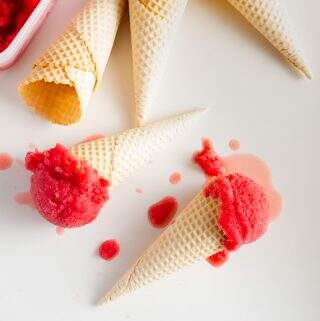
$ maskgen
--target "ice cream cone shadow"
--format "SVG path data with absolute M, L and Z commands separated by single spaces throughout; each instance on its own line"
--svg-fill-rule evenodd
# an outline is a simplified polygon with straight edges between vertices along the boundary
M 132 79 L 133 79 L 131 51 L 130 26 L 129 23 L 128 8 L 126 8 L 123 15 L 114 44 L 105 75 L 107 79 L 107 84 L 105 81 L 102 85 L 105 92 L 112 92 L 116 97 L 121 107 L 120 111 L 125 119 L 124 127 L 130 128 L 135 125 L 133 121 L 135 112 L 134 97 L 134 91 Z M 112 75 L 112 80 L 108 81 L 110 78 L 110 72 Z M 119 108 L 117 108 L 116 113 L 119 113 Z
M 285 17 L 279 16 L 283 14 L 280 10 L 279 15 L 276 19 L 280 21 L 280 25 L 283 21 L 283 26 L 277 30 L 272 31 L 272 34 L 284 38 L 280 40 L 275 37 L 272 44 L 270 39 L 268 39 L 269 35 L 261 30 L 256 30 L 257 26 L 253 26 L 246 18 L 243 14 L 245 12 L 240 12 L 233 7 L 231 3 L 236 3 L 241 2 L 236 0 L 199 0 L 200 4 L 212 12 L 215 20 L 219 21 L 232 32 L 237 33 L 243 42 L 243 47 L 247 43 L 256 47 L 262 57 L 265 55 L 271 56 L 270 62 L 274 61 L 275 64 L 281 65 L 297 78 L 301 78 L 302 74 L 294 71 L 300 70 L 307 78 L 311 78 L 311 74 L 305 65 L 298 67 L 292 66 L 296 63 L 289 62 L 289 69 L 288 66 L 288 57 L 297 55 L 296 59 L 301 60 L 299 48 L 295 48 L 296 41 L 295 37 L 291 39 L 291 35 L 285 27 L 288 23 L 291 28 L 291 24 L 286 21 L 287 17 L 286 12 L 283 13 Z M 276 49 L 275 45 L 283 46 L 285 47 Z M 293 43 L 285 44 L 281 41 L 288 41 Z M 285 46 L 292 47 L 288 50 L 286 50 Z M 266 27 L 268 31 L 272 27 Z M 270 15 L 275 14 L 272 10 Z M 291 48 L 293 52 L 289 52 Z M 238 63 L 242 63 L 239 60 Z M 266 21 L 270 18 L 264 20 Z

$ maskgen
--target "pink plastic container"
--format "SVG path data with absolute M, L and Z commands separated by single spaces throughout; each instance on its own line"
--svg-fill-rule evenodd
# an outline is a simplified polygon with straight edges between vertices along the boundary
M 8 47 L 4 51 L 0 52 L 0 69 L 5 69 L 10 67 L 14 63 L 27 47 L 31 40 L 34 35 L 40 27 L 42 23 L 54 4 L 56 0 L 41 0 L 29 17 L 23 26 L 19 31 Z

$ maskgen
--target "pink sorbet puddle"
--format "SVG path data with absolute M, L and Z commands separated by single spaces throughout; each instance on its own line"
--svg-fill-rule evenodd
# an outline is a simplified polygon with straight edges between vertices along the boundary
M 270 220 L 276 218 L 280 212 L 282 208 L 282 200 L 280 195 L 275 189 L 272 183 L 272 176 L 268 166 L 263 160 L 256 156 L 252 154 L 234 154 L 226 157 L 222 157 L 222 163 L 226 171 L 227 176 L 229 174 L 240 173 L 250 178 L 259 184 L 263 187 L 268 198 L 270 206 L 269 212 L 270 216 Z

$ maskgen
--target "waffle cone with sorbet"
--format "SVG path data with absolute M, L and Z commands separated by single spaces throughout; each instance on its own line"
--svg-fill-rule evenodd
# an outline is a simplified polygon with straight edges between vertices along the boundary
M 235 251 L 241 246 L 255 241 L 265 233 L 269 222 L 269 202 L 263 188 L 258 184 L 249 178 L 239 174 L 232 174 L 225 176 L 220 174 L 208 183 L 173 222 L 140 257 L 119 282 L 101 299 L 101 303 L 106 303 L 122 295 L 133 291 L 205 258 L 211 257 L 217 259 L 222 263 L 226 258 L 229 251 Z M 210 155 L 207 159 L 212 165 L 217 159 L 210 159 Z
M 213 254 L 223 250 L 223 235 L 217 225 L 217 202 L 210 198 L 205 197 L 202 191 L 195 196 L 195 197 L 175 220 L 154 242 L 142 255 L 130 269 L 100 301 L 101 304 L 106 303 L 140 288 L 208 257 Z
M 161 150 L 164 146 L 174 140 L 177 135 L 181 134 L 189 129 L 191 125 L 206 109 L 200 109 L 194 111 L 188 112 L 160 121 L 141 127 L 134 128 L 114 135 L 88 142 L 78 144 L 72 147 L 71 151 L 77 159 L 86 160 L 91 166 L 97 170 L 99 174 L 110 182 L 110 188 L 112 188 L 120 183 L 137 169 L 151 162 L 154 158 L 157 152 Z

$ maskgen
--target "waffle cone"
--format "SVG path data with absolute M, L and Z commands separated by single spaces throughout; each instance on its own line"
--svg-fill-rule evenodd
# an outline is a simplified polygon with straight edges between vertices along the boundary
M 133 63 L 133 69 L 135 93 L 136 117 L 136 122 L 138 126 L 143 125 L 151 105 L 166 64 L 170 47 L 176 30 L 185 8 L 187 0 L 129 0 L 130 24 L 131 32 Z
M 205 109 L 201 109 L 195 111 L 189 112 L 161 121 L 142 127 L 138 127 L 118 134 L 88 142 L 78 144 L 70 149 L 76 158 L 86 160 L 91 166 L 97 170 L 99 174 L 108 180 L 111 184 L 111 188 L 117 185 L 140 167 L 149 163 L 153 160 L 156 153 L 168 143 L 172 141 L 179 134 L 187 130 L 192 123 Z
M 65 125 L 71 124 L 79 120 L 93 92 L 99 83 L 104 72 L 108 58 L 110 54 L 126 1 L 122 0 L 89 0 L 83 9 L 73 20 L 66 30 L 47 50 L 35 63 L 31 73 L 19 86 L 18 90 L 23 102 L 37 113 L 54 123 Z
M 311 73 L 303 59 L 296 41 L 292 34 L 292 28 L 289 22 L 286 11 L 281 6 L 279 0 L 228 0 L 230 4 L 234 6 L 273 46 L 278 49 L 293 67 L 304 74 L 308 79 L 312 78 Z
M 155 241 L 142 255 L 132 267 L 100 301 L 101 304 L 111 301 L 122 295 L 135 291 L 135 290 L 177 271 L 222 250 L 222 246 L 223 236 L 217 225 L 217 202 L 210 197 L 206 198 L 201 190 L 195 197 L 175 220 Z

